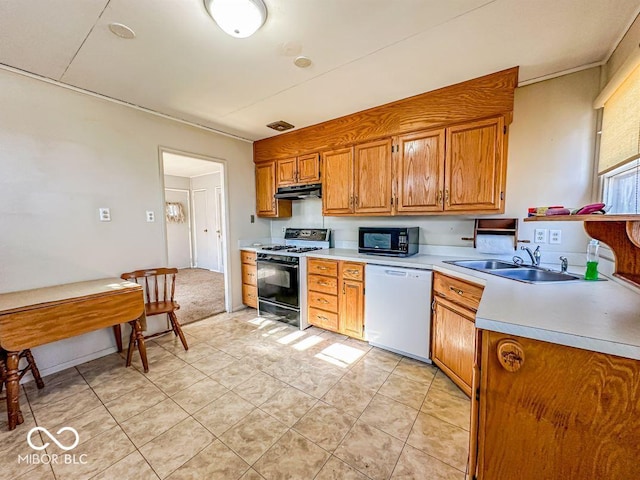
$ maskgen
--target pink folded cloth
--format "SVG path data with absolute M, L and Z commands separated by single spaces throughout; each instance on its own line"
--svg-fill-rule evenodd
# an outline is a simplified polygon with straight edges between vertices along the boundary
M 570 210 L 566 208 L 549 208 L 545 213 L 546 216 L 559 215 L 570 215 Z

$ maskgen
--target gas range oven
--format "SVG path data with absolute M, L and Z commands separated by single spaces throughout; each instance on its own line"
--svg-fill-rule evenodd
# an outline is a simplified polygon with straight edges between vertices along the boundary
M 331 234 L 329 229 L 299 229 L 287 228 L 285 232 L 284 245 L 273 245 L 263 247 L 257 251 L 257 271 L 258 311 L 259 315 L 276 319 L 303 329 L 307 327 L 305 309 L 303 309 L 304 297 L 301 293 L 305 290 L 300 286 L 306 282 L 306 262 L 300 258 L 306 253 L 324 249 L 331 247 Z

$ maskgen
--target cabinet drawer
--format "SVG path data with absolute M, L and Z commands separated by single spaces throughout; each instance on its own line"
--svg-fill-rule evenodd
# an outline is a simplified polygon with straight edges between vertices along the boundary
M 248 265 L 244 264 L 242 267 L 242 283 L 255 286 L 257 285 L 257 267 L 254 265 Z
M 338 330 L 338 315 L 335 313 L 328 312 L 311 307 L 310 306 L 309 311 L 308 321 L 312 324 L 325 329 L 336 331 Z
M 256 264 L 256 254 L 255 252 L 245 251 L 241 251 L 241 263 L 245 264 L 254 265 Z
M 246 305 L 257 309 L 257 287 L 252 285 L 242 284 L 242 302 Z
M 338 300 L 337 296 L 316 292 L 310 291 L 308 294 L 308 298 L 309 306 L 336 313 L 338 312 Z
M 308 274 L 315 274 L 331 276 L 337 276 L 338 272 L 338 261 L 310 258 L 308 261 Z
M 435 293 L 451 301 L 476 311 L 478 307 L 483 291 L 483 287 L 441 274 L 436 272 L 434 278 L 433 288 Z
M 320 275 L 308 275 L 308 290 L 313 291 L 337 295 L 338 289 L 338 283 L 337 278 L 318 276 Z
M 342 275 L 343 279 L 346 279 L 358 281 L 363 281 L 364 277 L 364 264 L 360 263 L 346 262 L 342 262 Z

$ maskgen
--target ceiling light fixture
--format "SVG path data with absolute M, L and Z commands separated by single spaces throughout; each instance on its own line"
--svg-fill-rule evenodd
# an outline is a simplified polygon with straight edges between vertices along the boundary
M 309 67 L 312 63 L 311 59 L 305 56 L 297 56 L 299 57 L 295 58 L 294 63 L 297 67 L 301 68 L 305 68 Z
M 136 35 L 134 31 L 129 27 L 123 24 L 119 23 L 110 23 L 109 26 L 110 31 L 115 35 L 121 38 L 128 39 L 133 39 Z
M 267 15 L 266 7 L 262 0 L 204 0 L 205 7 L 213 19 L 224 32 L 236 38 L 245 38 L 254 34 L 265 22 Z

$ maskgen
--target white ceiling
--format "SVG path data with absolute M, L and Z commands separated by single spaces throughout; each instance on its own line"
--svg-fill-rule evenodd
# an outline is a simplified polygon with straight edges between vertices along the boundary
M 162 152 L 163 164 L 163 170 L 165 175 L 170 175 L 184 177 L 192 177 L 214 173 L 221 171 L 221 164 L 210 161 L 189 157 L 168 152 Z
M 268 17 L 264 27 L 248 39 L 236 39 L 224 34 L 206 12 L 202 0 L 1 0 L 0 5 L 0 63 L 194 123 L 252 140 L 276 135 L 265 124 L 284 119 L 299 128 L 510 67 L 520 65 L 520 83 L 606 60 L 640 9 L 640 0 L 267 0 Z M 114 36 L 107 28 L 112 21 L 125 24 L 135 30 L 137 37 L 131 41 Z M 296 54 L 308 55 L 314 63 L 305 70 L 292 65 Z

